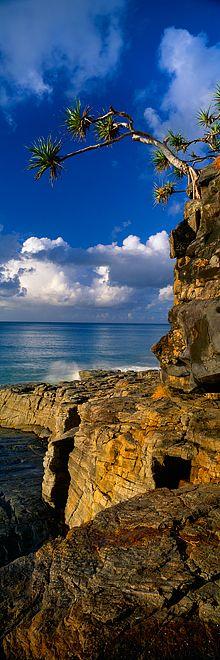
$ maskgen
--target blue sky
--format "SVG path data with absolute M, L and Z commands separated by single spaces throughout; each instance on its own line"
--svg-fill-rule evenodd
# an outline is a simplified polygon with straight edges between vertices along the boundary
M 142 145 L 126 143 L 69 161 L 63 176 L 52 189 L 46 177 L 37 184 L 26 170 L 27 156 L 26 146 L 40 135 L 64 136 L 64 109 L 78 96 L 96 112 L 112 104 L 133 114 L 137 127 L 163 135 L 168 126 L 192 135 L 195 111 L 208 102 L 213 88 L 219 80 L 219 41 L 220 3 L 216 0 L 188 0 L 151 3 L 141 0 L 61 0 L 37 0 L 0 0 L 0 122 L 1 144 L 0 263 L 0 320 L 44 320 L 162 322 L 171 303 L 172 265 L 170 261 L 167 234 L 181 217 L 183 200 L 180 195 L 165 209 L 153 207 L 152 187 L 153 177 L 149 151 Z

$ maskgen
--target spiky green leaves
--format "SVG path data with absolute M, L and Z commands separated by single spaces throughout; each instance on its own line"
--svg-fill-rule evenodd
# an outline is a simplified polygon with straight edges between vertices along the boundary
M 213 98 L 212 106 L 211 106 L 206 110 L 207 109 L 202 109 L 198 112 L 197 117 L 198 123 L 200 126 L 204 126 L 207 128 L 212 127 L 213 130 L 213 124 L 218 120 L 220 111 L 220 84 L 218 84 L 215 91 Z M 214 108 L 217 108 L 215 112 Z M 216 117 L 216 112 L 217 110 L 217 115 Z
M 201 126 L 210 127 L 212 124 L 215 118 L 213 114 L 210 111 L 210 106 L 207 110 L 203 109 L 200 110 L 197 115 L 197 120 L 199 125 Z
M 78 99 L 74 108 L 66 108 L 66 119 L 65 123 L 68 131 L 73 136 L 71 137 L 77 138 L 84 141 L 87 132 L 91 124 L 91 119 L 89 115 L 89 107 L 86 107 L 82 112 L 81 107 L 81 103 Z
M 167 141 L 170 147 L 174 148 L 177 152 L 182 150 L 184 152 L 186 151 L 188 144 L 187 140 L 183 137 L 181 133 L 174 134 L 171 129 L 168 132 L 168 136 Z
M 175 183 L 174 183 L 170 181 L 166 181 L 162 186 L 154 185 L 154 198 L 155 204 L 161 204 L 161 203 L 165 204 L 169 201 L 170 197 L 175 191 Z
M 162 151 L 158 149 L 158 150 L 155 151 L 153 155 L 152 160 L 154 166 L 157 171 L 160 172 L 164 171 L 170 168 L 170 164 L 168 160 Z
M 48 170 L 51 184 L 57 179 L 61 171 L 62 167 L 61 159 L 60 157 L 61 141 L 56 140 L 52 140 L 51 135 L 47 138 L 40 138 L 31 146 L 28 149 L 31 154 L 28 168 L 29 170 L 36 169 L 35 179 L 39 180 L 44 173 Z
M 212 124 L 209 132 L 205 134 L 206 141 L 210 148 L 214 151 L 218 151 L 220 148 L 220 123 L 216 122 Z
M 216 136 L 220 135 L 220 123 L 216 122 L 212 124 L 211 129 L 212 134 Z
M 162 150 L 155 150 L 152 160 L 155 168 L 158 172 L 162 172 L 171 168 L 173 173 L 176 178 L 180 179 L 184 176 L 184 172 L 176 167 L 172 167 Z M 165 204 L 169 201 L 170 197 L 176 190 L 176 183 L 168 181 L 161 185 L 155 184 L 154 187 L 154 204 Z
M 177 167 L 173 167 L 173 172 L 174 176 L 178 179 L 182 179 L 185 175 L 183 171 L 183 170 L 178 169 Z
M 118 124 L 113 120 L 112 116 L 110 116 L 102 120 L 97 121 L 95 125 L 95 128 L 98 139 L 99 139 L 105 142 L 109 142 L 117 137 L 118 137 L 120 130 Z

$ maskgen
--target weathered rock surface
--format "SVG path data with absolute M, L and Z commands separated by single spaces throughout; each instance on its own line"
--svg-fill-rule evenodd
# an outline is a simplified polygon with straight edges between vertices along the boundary
M 52 433 L 55 435 L 66 432 L 73 425 L 79 421 L 75 419 L 76 411 L 76 407 L 74 401 L 74 385 L 73 388 L 73 396 L 70 403 L 68 396 L 69 391 L 71 396 L 71 385 L 65 387 L 48 385 L 43 383 L 37 384 L 32 384 L 16 385 L 8 387 L 3 386 L 0 390 L 0 425 L 4 427 L 32 431 L 47 437 Z
M 36 553 L 16 560 L 0 571 L 1 597 L 0 614 L 4 653 L 6 658 L 60 660 L 75 658 L 82 660 L 141 660 L 145 658 L 170 660 L 191 658 L 199 660 L 215 659 L 219 657 L 218 639 L 220 610 L 219 569 L 219 501 L 220 487 L 215 485 L 203 486 L 187 486 L 175 491 L 158 489 L 105 510 L 91 522 L 69 532 L 65 540 L 57 540 L 47 544 Z
M 43 471 L 43 458 L 45 450 L 41 442 L 33 434 L 21 433 L 0 429 L 0 559 L 0 565 L 10 562 L 19 556 L 35 549 L 51 536 L 58 535 L 58 525 L 53 512 L 42 499 L 41 490 Z
M 42 490 L 44 499 L 63 516 L 65 511 L 65 522 L 70 527 L 86 522 L 103 508 L 155 488 L 165 486 L 173 488 L 184 482 L 199 483 L 214 483 L 219 481 L 220 471 L 220 398 L 217 393 L 197 392 L 181 394 L 171 390 L 162 384 L 157 371 L 136 373 L 86 373 L 86 378 L 79 383 L 67 383 L 51 389 L 44 385 L 45 399 L 59 401 L 59 408 L 49 407 L 49 420 L 45 414 L 46 403 L 39 398 L 39 390 L 43 392 L 43 386 L 37 386 L 24 395 L 22 388 L 14 393 L 13 388 L 1 390 L 5 402 L 0 409 L 0 423 L 7 421 L 7 409 L 9 416 L 9 424 L 13 423 L 11 410 L 16 406 L 16 423 L 23 423 L 23 400 L 25 400 L 25 409 L 31 410 L 30 417 L 32 428 L 39 424 L 42 404 L 45 417 L 46 431 L 40 426 L 42 435 L 48 430 L 48 426 L 57 430 L 50 435 L 44 461 L 44 473 Z
M 153 351 L 161 362 L 163 378 L 171 387 L 188 390 L 192 389 L 196 386 L 201 385 L 212 391 L 214 386 L 219 390 L 220 386 L 220 178 L 219 173 L 210 165 L 200 174 L 201 190 L 201 201 L 189 201 L 185 206 L 184 220 L 171 234 L 171 257 L 177 258 L 174 274 L 174 306 L 171 311 L 169 317 L 172 327 L 170 332 L 153 347 Z
M 129 374 L 116 380 L 109 389 L 107 395 L 100 389 L 94 398 L 79 406 L 78 410 L 81 421 L 74 439 L 74 449 L 70 452 L 68 467 L 70 479 L 65 515 L 66 523 L 71 527 L 89 520 L 102 509 L 138 494 L 144 493 L 146 489 L 166 486 L 176 488 L 184 482 L 199 483 L 209 483 L 218 482 L 220 477 L 220 398 L 218 394 L 202 393 L 174 394 L 160 383 L 158 372 L 144 372 L 139 374 Z
M 0 388 L 0 427 L 25 430 L 34 432 L 41 437 L 48 439 L 48 450 L 44 461 L 45 471 L 42 488 L 45 501 L 58 510 L 61 516 L 65 506 L 69 483 L 68 461 L 69 453 L 73 446 L 74 433 L 79 424 L 78 405 L 94 395 L 99 389 L 101 384 L 102 392 L 106 390 L 118 376 L 117 372 L 92 371 L 83 373 L 83 380 L 79 381 L 62 383 L 57 386 L 53 386 L 43 383 L 33 383 Z

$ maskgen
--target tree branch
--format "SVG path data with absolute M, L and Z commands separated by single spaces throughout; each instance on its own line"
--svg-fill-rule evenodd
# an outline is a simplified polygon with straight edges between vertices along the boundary
M 105 147 L 112 145 L 114 143 L 116 143 L 127 137 L 131 137 L 131 131 L 124 133 L 116 138 L 101 143 L 97 143 L 93 145 L 90 145 L 86 147 L 80 149 L 73 152 L 71 152 L 65 155 L 60 158 L 60 162 L 62 162 L 66 160 L 67 159 L 86 152 L 91 151 Z
M 132 137 L 135 141 L 139 141 L 145 144 L 150 144 L 157 147 L 162 151 L 170 163 L 175 167 L 182 171 L 186 174 L 189 174 L 189 167 L 186 161 L 180 158 L 173 153 L 167 145 L 167 144 L 155 138 L 149 134 L 142 131 L 135 131 L 135 129 L 132 133 Z
M 98 121 L 102 121 L 112 116 L 116 116 L 121 117 L 127 119 L 129 124 L 129 128 L 133 128 L 133 118 L 127 113 L 123 111 L 118 111 L 111 106 L 108 112 L 95 118 L 91 117 L 90 120 L 91 124 L 94 124 L 98 122 Z

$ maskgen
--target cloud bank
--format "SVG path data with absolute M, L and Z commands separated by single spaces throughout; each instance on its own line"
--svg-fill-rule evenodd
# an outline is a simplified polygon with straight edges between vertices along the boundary
M 11 242 L 11 247 L 6 256 L 1 248 L 1 240 L 6 247 L 10 238 L 1 234 L 0 243 L 0 295 L 1 315 L 17 320 L 20 315 L 34 320 L 37 309 L 38 319 L 56 320 L 58 314 L 60 318 L 78 320 L 98 320 L 102 318 L 124 320 L 149 320 L 148 315 L 149 304 L 153 300 L 164 320 L 166 316 L 166 301 L 170 299 L 172 276 L 172 264 L 169 257 L 169 243 L 167 234 L 164 230 L 150 236 L 144 244 L 137 235 L 128 235 L 119 246 L 117 242 L 106 245 L 100 244 L 83 249 L 72 248 L 62 237 L 53 239 L 46 237 L 31 237 L 19 245 L 18 238 Z

